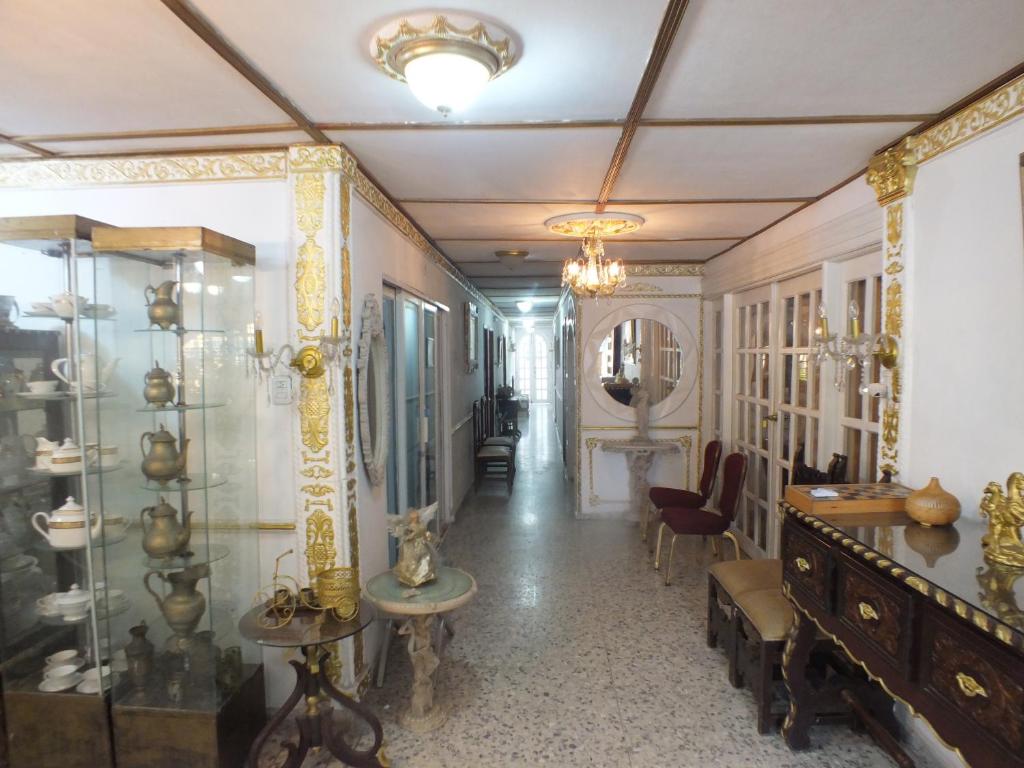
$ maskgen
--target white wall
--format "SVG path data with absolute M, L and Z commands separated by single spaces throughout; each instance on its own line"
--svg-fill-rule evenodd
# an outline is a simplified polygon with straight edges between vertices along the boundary
M 383 284 L 387 283 L 448 307 L 446 343 L 449 371 L 447 390 L 442 392 L 447 404 L 447 442 L 450 452 L 446 457 L 452 473 L 451 515 L 455 513 L 471 489 L 473 476 L 472 431 L 472 402 L 483 395 L 483 356 L 480 352 L 480 365 L 475 372 L 466 374 L 463 331 L 465 302 L 473 300 L 479 307 L 479 329 L 492 329 L 499 335 L 508 332 L 505 321 L 494 314 L 490 307 L 464 289 L 353 190 L 350 244 L 351 250 L 354 339 L 359 340 L 362 303 L 366 294 L 373 293 L 380 297 Z M 384 486 L 372 487 L 361 467 L 357 492 L 361 574 L 364 580 L 388 568 L 386 513 L 387 498 Z M 376 651 L 375 637 L 369 636 L 366 645 L 368 662 Z M 483 344 L 481 331 L 477 344 Z
M 1017 119 L 920 166 L 910 204 L 912 230 L 905 302 L 905 344 L 911 371 L 905 386 L 909 411 L 903 423 L 906 437 L 902 482 L 920 488 L 934 475 L 959 498 L 965 514 L 976 516 L 983 487 L 992 479 L 1004 484 L 1010 472 L 1024 470 L 1024 341 L 1024 224 L 1022 218 L 1021 155 L 1024 151 L 1024 119 Z

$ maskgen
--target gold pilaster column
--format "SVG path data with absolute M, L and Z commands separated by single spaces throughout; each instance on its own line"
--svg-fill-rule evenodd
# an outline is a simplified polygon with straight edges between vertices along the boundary
M 883 297 L 882 332 L 895 340 L 899 353 L 895 364 L 888 372 L 890 397 L 886 402 L 882 413 L 877 463 L 879 472 L 890 472 L 895 478 L 900 472 L 901 414 L 903 407 L 903 386 L 906 350 L 903 338 L 904 318 L 904 273 L 907 263 L 911 212 L 909 204 L 917 169 L 914 137 L 907 137 L 896 146 L 877 154 L 870 160 L 866 178 L 868 184 L 874 189 L 884 213 Z

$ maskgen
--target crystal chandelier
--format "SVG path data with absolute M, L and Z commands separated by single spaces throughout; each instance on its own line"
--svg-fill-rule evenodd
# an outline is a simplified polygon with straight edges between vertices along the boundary
M 625 279 L 625 271 L 621 260 L 605 259 L 604 245 L 600 237 L 594 235 L 586 238 L 581 244 L 579 257 L 567 259 L 563 267 L 562 278 L 562 285 L 567 285 L 575 294 L 592 298 L 611 295 Z
M 565 260 L 562 273 L 562 285 L 567 286 L 578 296 L 593 298 L 611 295 L 625 280 L 625 270 L 621 259 L 615 260 L 605 258 L 603 238 L 636 231 L 644 222 L 643 218 L 633 214 L 608 212 L 604 213 L 590 213 L 568 214 L 548 219 L 545 223 L 549 230 L 557 234 L 582 238 L 579 256 Z

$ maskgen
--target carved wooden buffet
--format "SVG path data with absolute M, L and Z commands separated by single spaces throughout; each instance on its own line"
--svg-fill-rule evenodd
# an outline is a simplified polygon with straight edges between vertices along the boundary
M 953 526 L 933 529 L 915 524 L 902 513 L 811 516 L 781 501 L 784 591 L 797 610 L 784 655 L 784 671 L 791 704 L 782 732 L 791 749 L 809 747 L 808 730 L 814 716 L 815 686 L 807 670 L 811 649 L 820 632 L 829 636 L 896 699 L 905 703 L 973 768 L 1011 768 L 1024 766 L 1024 614 L 1018 606 L 1024 570 L 986 563 L 980 541 L 986 530 L 983 521 L 962 519 Z

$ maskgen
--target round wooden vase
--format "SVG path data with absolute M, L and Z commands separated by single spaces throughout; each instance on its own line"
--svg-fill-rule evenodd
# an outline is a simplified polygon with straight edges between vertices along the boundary
M 907 497 L 906 506 L 906 511 L 910 518 L 923 525 L 930 526 L 939 526 L 951 524 L 959 518 L 961 511 L 960 504 L 956 497 L 944 490 L 936 477 L 932 477 L 927 486 L 912 493 Z

